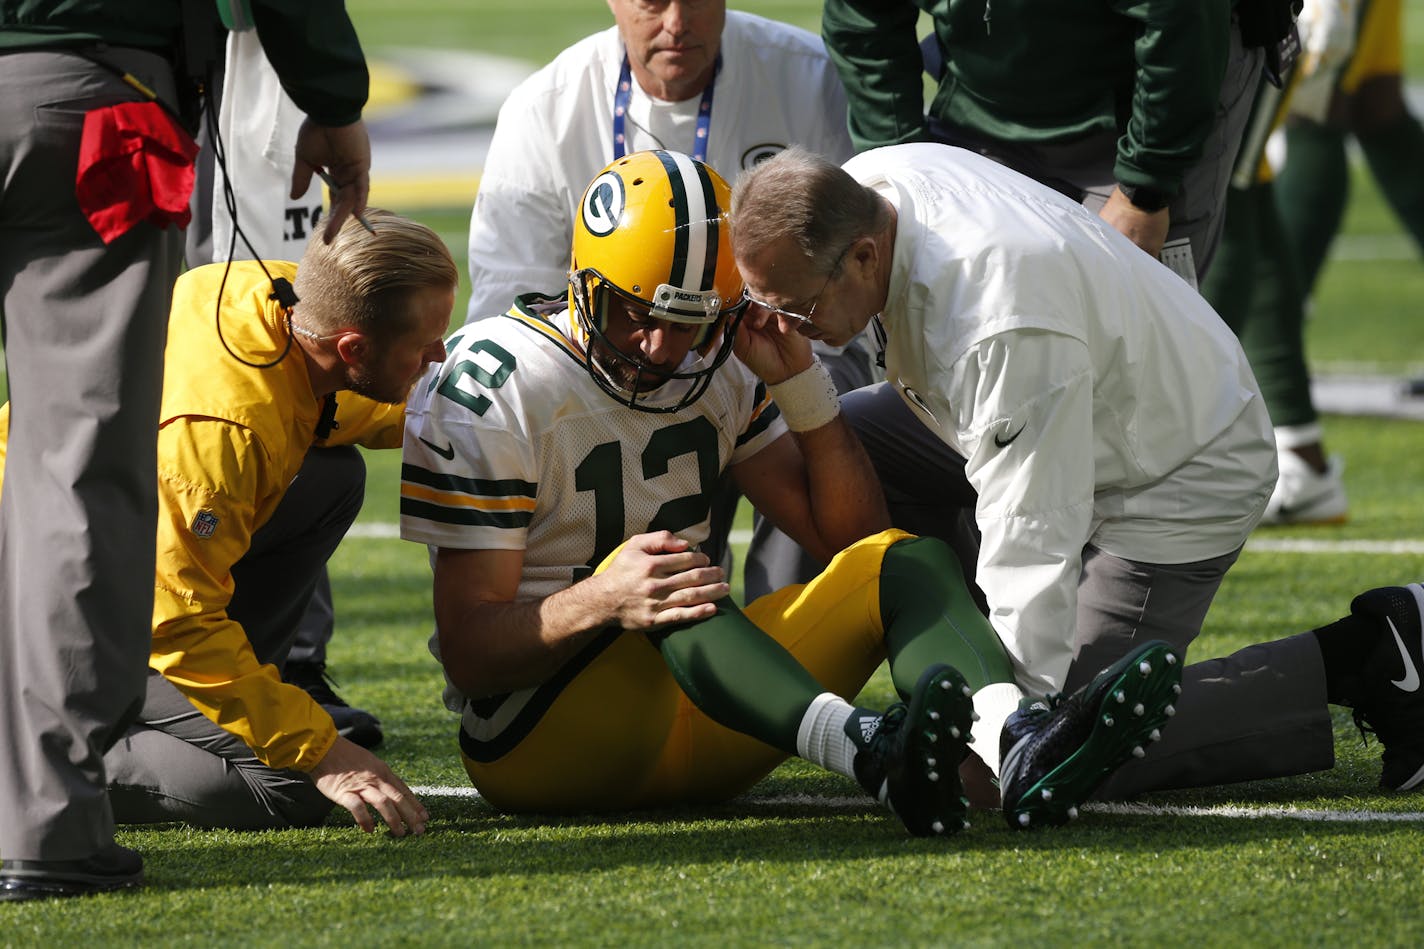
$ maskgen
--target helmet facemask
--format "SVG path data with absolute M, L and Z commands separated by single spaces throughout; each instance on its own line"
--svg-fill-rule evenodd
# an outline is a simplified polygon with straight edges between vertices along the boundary
M 607 282 L 597 270 L 589 268 L 571 274 L 572 295 L 578 324 L 587 336 L 587 363 L 593 379 L 610 396 L 631 408 L 652 413 L 673 413 L 695 402 L 706 391 L 715 373 L 733 353 L 733 340 L 746 306 L 739 300 L 724 309 L 715 293 L 706 294 L 707 309 L 694 316 L 669 310 L 665 305 L 648 306 L 645 301 Z M 687 356 L 674 371 L 647 363 L 639 352 L 622 350 L 607 334 L 611 309 L 625 305 L 646 319 L 700 326 Z M 663 284 L 653 296 L 687 300 L 687 293 Z
M 594 381 L 618 402 L 640 411 L 664 413 L 677 411 L 695 402 L 707 389 L 715 372 L 732 353 L 732 343 L 743 312 L 742 281 L 732 261 L 725 217 L 731 195 L 724 181 L 705 165 L 678 153 L 639 152 L 610 164 L 585 191 L 575 226 L 569 296 L 576 320 L 586 339 L 586 365 Z M 697 327 L 688 354 L 676 368 L 651 365 L 641 352 L 616 345 L 609 334 L 610 320 L 630 320 L 635 325 L 651 320 Z

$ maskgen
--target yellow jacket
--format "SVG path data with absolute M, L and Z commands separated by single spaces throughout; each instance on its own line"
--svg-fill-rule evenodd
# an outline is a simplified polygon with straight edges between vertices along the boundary
M 158 448 L 159 504 L 151 666 L 179 688 L 205 716 L 249 745 L 260 760 L 271 767 L 310 770 L 323 758 L 337 737 L 331 717 L 301 689 L 282 683 L 275 666 L 259 663 L 243 628 L 225 613 L 234 591 L 231 568 L 248 550 L 253 532 L 269 519 L 313 443 L 322 405 L 313 392 L 303 353 L 296 344 L 278 365 L 264 370 L 243 365 L 223 348 L 215 326 L 215 307 L 225 264 L 213 264 L 187 272 L 175 284 L 168 334 Z M 220 302 L 222 336 L 230 349 L 251 363 L 269 362 L 282 352 L 288 341 L 284 310 L 269 297 L 270 283 L 254 262 L 233 263 Z M 361 443 L 369 447 L 397 447 L 401 439 L 403 406 L 378 404 L 348 392 L 339 395 L 338 427 L 322 445 Z M 296 264 L 267 262 L 272 275 L 294 279 Z M 9 406 L 0 410 L 0 459 Z

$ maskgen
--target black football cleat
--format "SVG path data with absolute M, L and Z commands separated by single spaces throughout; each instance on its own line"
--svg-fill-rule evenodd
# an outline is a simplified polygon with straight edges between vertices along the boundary
M 1352 700 L 1355 722 L 1363 733 L 1375 733 L 1384 747 L 1380 787 L 1390 790 L 1410 791 L 1424 784 L 1424 690 L 1421 686 L 1421 675 L 1424 671 L 1424 627 L 1420 624 L 1424 607 L 1424 585 L 1412 583 L 1405 586 L 1373 589 L 1356 597 L 1351 603 L 1352 614 L 1373 619 L 1382 626 L 1380 640 L 1368 657 L 1357 688 L 1357 694 Z
M 967 826 L 967 806 L 957 770 L 966 753 L 974 715 L 970 688 L 957 670 L 941 663 L 924 670 L 914 689 L 909 704 L 896 702 L 881 717 L 875 733 L 857 754 L 852 767 L 862 788 L 888 806 L 913 836 L 933 836 L 957 833 Z
M 1016 829 L 1061 824 L 1078 817 L 1078 808 L 1125 760 L 1145 755 L 1145 746 L 1159 739 L 1180 693 L 1181 664 L 1174 648 L 1162 641 L 1151 641 L 1140 646 L 1098 674 L 1093 680 L 1068 697 L 1054 695 L 1021 708 L 1007 719 L 1001 735 L 1001 790 L 1003 811 L 1009 826 Z
M 80 860 L 5 860 L 0 863 L 0 901 L 19 901 L 70 897 L 137 887 L 143 884 L 143 860 L 137 852 L 115 844 L 111 844 L 94 856 Z
M 339 735 L 367 749 L 374 749 L 383 742 L 383 733 L 379 720 L 372 714 L 362 709 L 352 707 L 334 691 L 334 682 L 326 672 L 325 663 L 318 661 L 288 661 L 283 670 L 283 681 L 301 688 L 331 716 Z

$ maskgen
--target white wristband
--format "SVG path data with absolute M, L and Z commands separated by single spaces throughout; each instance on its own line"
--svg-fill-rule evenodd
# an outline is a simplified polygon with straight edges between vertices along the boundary
M 780 383 L 768 386 L 768 392 L 777 404 L 790 431 L 803 432 L 822 427 L 833 420 L 840 410 L 838 393 L 829 372 L 820 361 L 816 359 L 808 368 Z

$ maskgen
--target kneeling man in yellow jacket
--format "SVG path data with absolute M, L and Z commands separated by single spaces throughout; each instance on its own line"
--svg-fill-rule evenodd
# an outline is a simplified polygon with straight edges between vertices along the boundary
M 104 758 L 116 820 L 133 823 L 184 821 L 198 826 L 254 829 L 317 824 L 339 803 L 369 832 L 375 827 L 372 809 L 395 835 L 423 832 L 428 813 L 402 780 L 369 751 L 338 735 L 329 715 L 301 689 L 283 682 L 280 671 L 318 573 L 358 513 L 364 490 L 364 465 L 354 446 L 396 447 L 402 438 L 403 401 L 427 364 L 440 360 L 459 275 L 448 251 L 433 231 L 392 214 L 372 211 L 372 234 L 352 219 L 330 244 L 314 239 L 299 263 L 249 261 L 210 265 L 187 272 L 175 285 L 168 337 L 158 450 L 159 506 L 152 651 L 144 709 Z

